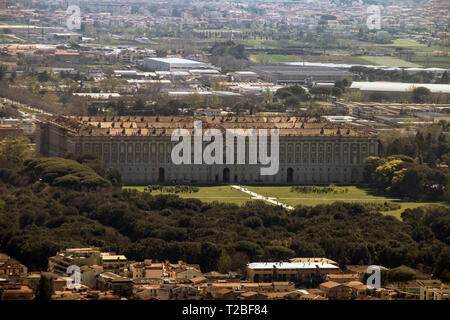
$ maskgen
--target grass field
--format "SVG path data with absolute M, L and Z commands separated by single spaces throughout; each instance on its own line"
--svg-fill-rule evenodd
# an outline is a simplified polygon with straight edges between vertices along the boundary
M 23 112 L 30 114 L 39 114 L 39 112 L 28 108 L 22 106 L 18 106 L 18 109 Z
M 303 62 L 302 57 L 295 55 L 279 55 L 275 54 L 273 55 L 253 54 L 254 55 L 250 55 L 250 59 L 255 62 L 259 62 L 262 56 L 263 59 L 267 59 L 267 62 L 273 64 L 279 63 L 296 62 Z
M 322 204 L 330 204 L 336 201 L 355 202 L 366 202 L 389 201 L 400 204 L 402 208 L 382 213 L 394 216 L 400 219 L 401 213 L 406 209 L 411 209 L 426 205 L 443 204 L 442 203 L 406 202 L 396 199 L 388 198 L 381 196 L 372 195 L 369 190 L 364 189 L 353 186 L 340 186 L 336 187 L 337 190 L 348 189 L 347 193 L 335 193 L 324 194 L 291 192 L 291 186 L 245 186 L 247 189 L 267 197 L 272 197 L 282 203 L 292 206 L 300 205 L 309 206 L 314 206 Z M 196 198 L 206 202 L 211 202 L 216 201 L 241 205 L 248 201 L 252 200 L 250 196 L 229 186 L 213 186 L 209 187 L 199 187 L 199 192 L 193 193 L 178 193 L 179 196 L 185 198 Z M 143 192 L 145 187 L 130 186 L 125 189 L 134 189 Z M 168 194 L 158 191 L 153 191 L 152 195 L 164 194 Z
M 425 48 L 429 47 L 425 44 L 422 44 L 418 42 L 413 40 L 403 39 L 396 39 L 398 40 L 393 40 L 391 44 L 377 44 L 377 46 L 389 46 L 394 47 L 413 48 Z
M 372 195 L 369 190 L 364 189 L 353 186 L 340 186 L 336 187 L 336 190 L 348 189 L 348 192 L 335 194 L 333 193 L 326 194 L 308 193 L 303 193 L 291 192 L 291 186 L 273 186 L 264 187 L 249 186 L 248 189 L 264 196 L 271 197 L 276 197 L 278 201 L 293 206 L 299 205 L 310 206 L 315 206 L 321 204 L 330 204 L 336 201 L 355 202 L 367 202 L 390 201 L 401 205 L 401 209 L 385 212 L 384 213 L 400 218 L 400 214 L 406 209 L 411 208 L 416 208 L 425 205 L 438 204 L 436 203 L 412 202 L 406 202 L 381 196 Z
M 357 61 L 369 63 L 382 66 L 408 67 L 421 67 L 421 65 L 410 62 L 397 58 L 386 56 L 359 56 L 357 57 L 352 57 L 352 58 L 357 60 Z
M 250 196 L 233 188 L 229 186 L 213 186 L 209 187 L 199 187 L 199 192 L 191 193 L 178 193 L 179 196 L 185 198 L 197 198 L 205 202 L 211 202 L 216 201 L 228 203 L 235 203 L 239 205 L 243 204 L 248 201 L 252 198 Z M 129 189 L 134 189 L 140 191 L 144 191 L 144 187 L 123 187 Z M 169 194 L 163 192 L 157 191 L 153 191 L 151 195 L 165 194 Z

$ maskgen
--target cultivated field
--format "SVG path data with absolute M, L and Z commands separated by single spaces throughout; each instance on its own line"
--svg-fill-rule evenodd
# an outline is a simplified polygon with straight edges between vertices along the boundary
M 418 64 L 413 63 L 397 58 L 386 56 L 360 56 L 356 57 L 352 57 L 357 59 L 362 62 L 371 63 L 377 65 L 384 66 L 405 67 L 420 67 L 420 65 Z

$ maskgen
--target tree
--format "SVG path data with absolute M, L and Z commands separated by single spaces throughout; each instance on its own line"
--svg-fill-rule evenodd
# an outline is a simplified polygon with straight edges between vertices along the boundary
M 442 162 L 446 164 L 446 165 L 450 167 L 450 152 L 449 152 L 445 154 L 441 157 Z
M 51 277 L 41 273 L 41 275 L 38 288 L 36 293 L 35 300 L 40 301 L 46 301 L 50 300 L 52 295 L 53 295 L 54 290 L 53 285 L 53 281 Z
M 291 258 L 295 256 L 295 251 L 292 250 L 288 248 L 281 246 L 267 246 L 264 251 L 267 259 L 273 259 L 277 261 L 285 260 L 289 258 Z
M 332 95 L 336 97 L 338 97 L 342 95 L 343 91 L 340 87 L 333 87 L 332 90 Z
M 414 120 L 412 118 L 408 118 L 407 120 L 406 118 L 402 125 L 406 130 L 407 131 L 412 131 L 410 130 L 414 128 Z
M 29 146 L 30 142 L 25 136 L 20 136 L 15 138 L 9 137 L 5 138 L 0 146 L 0 159 L 2 159 L 13 163 L 17 165 L 22 166 L 25 160 L 35 155 Z
M 386 275 L 388 280 L 388 282 L 405 282 L 410 281 L 416 279 L 416 275 L 412 270 L 405 268 L 399 267 L 388 271 Z
M 295 107 L 299 106 L 300 102 L 300 101 L 297 97 L 293 96 L 289 96 L 291 97 L 288 97 L 285 101 L 286 106 L 291 107 Z
M 345 89 L 345 85 L 343 81 L 344 80 L 337 80 L 334 85 L 334 86 L 343 90 Z M 343 79 L 347 82 L 345 83 L 348 83 L 346 79 Z
M 5 69 L 2 65 L 0 68 L 0 81 L 2 81 L 5 77 Z
M 44 96 L 43 95 L 43 100 L 46 104 L 51 105 L 57 105 L 59 103 L 59 99 L 57 95 L 55 93 L 51 92 L 46 92 Z
M 225 250 L 222 250 L 221 254 L 217 262 L 217 271 L 220 273 L 227 273 L 230 271 L 232 263 L 230 256 Z
M 441 281 L 446 283 L 450 282 L 450 247 L 443 248 L 437 259 L 434 266 L 433 271 L 433 277 L 436 278 L 440 279 Z
M 440 80 L 438 80 L 438 83 L 443 84 L 450 84 L 450 79 L 447 71 L 445 71 L 442 76 Z
M 426 102 L 431 94 L 431 92 L 428 88 L 422 87 L 416 87 L 418 88 L 414 88 L 412 94 L 412 98 L 415 103 L 422 103 Z

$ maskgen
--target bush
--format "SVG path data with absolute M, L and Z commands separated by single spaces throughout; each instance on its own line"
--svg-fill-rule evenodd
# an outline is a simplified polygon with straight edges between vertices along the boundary
M 323 194 L 332 193 L 336 194 L 341 193 L 347 193 L 348 189 L 347 188 L 343 189 L 336 189 L 335 185 L 331 185 L 327 187 L 309 186 L 292 186 L 291 188 L 291 192 L 304 193 L 314 193 Z
M 144 190 L 151 193 L 153 191 L 159 191 L 169 193 L 194 193 L 199 191 L 199 188 L 195 186 L 187 185 L 166 186 L 160 185 L 148 185 Z

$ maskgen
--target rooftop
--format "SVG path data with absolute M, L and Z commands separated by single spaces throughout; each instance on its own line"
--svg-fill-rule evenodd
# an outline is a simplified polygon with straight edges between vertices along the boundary
M 70 117 L 62 116 L 57 116 L 45 121 L 67 130 L 71 134 L 77 136 L 170 136 L 174 130 L 185 129 L 192 135 L 195 121 L 202 121 L 203 130 L 214 128 L 223 131 L 230 129 L 264 129 L 269 130 L 278 129 L 280 136 L 369 136 L 375 136 L 375 132 L 366 128 L 358 128 L 336 123 L 332 123 L 319 118 L 315 118 L 276 116 L 271 117 L 217 116 L 123 116 L 74 116 Z
M 376 91 L 399 92 L 407 92 L 411 91 L 415 88 L 424 87 L 428 89 L 433 93 L 450 93 L 450 85 L 442 84 L 434 84 L 412 83 L 388 82 L 353 82 L 350 87 L 350 89 L 358 89 L 362 91 Z
M 165 63 L 174 64 L 199 64 L 203 65 L 205 63 L 201 62 L 192 60 L 181 58 L 148 58 L 148 60 L 157 61 Z
M 255 263 L 249 263 L 247 268 L 254 269 L 275 269 L 273 268 L 282 269 L 317 269 L 315 268 L 324 269 L 339 269 L 337 266 L 329 263 L 317 262 L 259 262 Z

